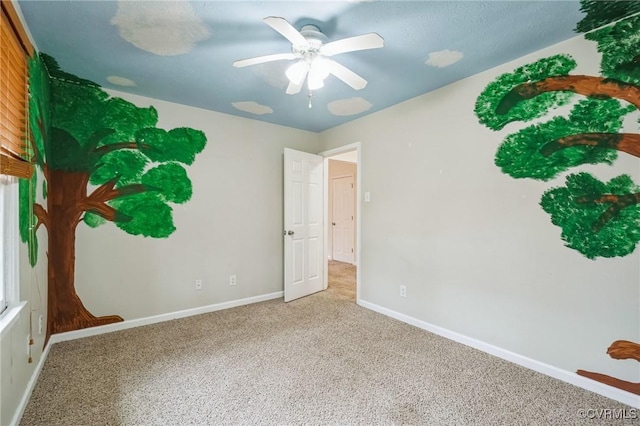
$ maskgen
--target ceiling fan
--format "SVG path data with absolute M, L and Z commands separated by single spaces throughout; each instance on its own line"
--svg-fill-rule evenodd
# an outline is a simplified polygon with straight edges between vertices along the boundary
M 304 25 L 299 32 L 285 18 L 269 16 L 262 20 L 292 43 L 291 52 L 262 56 L 235 61 L 232 66 L 239 68 L 274 61 L 298 59 L 297 61 L 287 69 L 286 73 L 289 83 L 286 94 L 296 94 L 300 92 L 306 78 L 309 91 L 315 90 L 323 87 L 325 79 L 330 73 L 356 90 L 363 89 L 367 84 L 366 80 L 354 72 L 330 58 L 339 54 L 356 51 L 379 48 L 383 47 L 384 41 L 382 37 L 375 33 L 370 33 L 329 42 L 327 37 L 314 25 Z

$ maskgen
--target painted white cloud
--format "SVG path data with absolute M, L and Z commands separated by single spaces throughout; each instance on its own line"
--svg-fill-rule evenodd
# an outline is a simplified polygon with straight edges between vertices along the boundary
M 334 115 L 339 116 L 349 116 L 358 114 L 368 110 L 372 107 L 372 104 L 366 100 L 360 97 L 356 97 L 352 98 L 344 99 L 331 102 L 327 106 L 329 111 Z
M 431 52 L 428 59 L 424 62 L 428 65 L 440 68 L 444 68 L 457 62 L 463 58 L 463 53 L 458 51 L 452 50 L 443 50 L 441 51 Z
M 271 86 L 281 89 L 285 89 L 288 84 L 288 80 L 285 74 L 287 68 L 291 65 L 292 61 L 278 61 L 269 63 L 261 64 L 251 67 L 253 72 L 261 78 Z
M 113 75 L 107 77 L 106 80 L 111 83 L 115 85 L 126 87 L 132 87 L 137 85 L 136 82 L 130 79 L 123 77 Z
M 244 101 L 240 102 L 233 102 L 232 106 L 239 110 L 251 113 L 258 115 L 269 114 L 273 113 L 273 109 L 267 106 L 259 104 L 253 101 Z
M 111 19 L 111 23 L 118 27 L 120 36 L 140 49 L 162 56 L 171 56 L 183 54 L 189 52 L 197 42 L 207 39 L 212 34 L 196 14 L 192 6 L 185 0 L 167 2 L 157 1 L 119 0 L 116 15 Z

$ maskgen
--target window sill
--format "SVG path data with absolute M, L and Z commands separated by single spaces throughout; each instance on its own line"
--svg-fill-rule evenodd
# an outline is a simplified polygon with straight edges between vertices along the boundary
M 20 312 L 27 306 L 27 302 L 25 301 L 9 307 L 0 315 L 0 336 L 10 329 L 12 325 L 16 322 L 19 317 Z

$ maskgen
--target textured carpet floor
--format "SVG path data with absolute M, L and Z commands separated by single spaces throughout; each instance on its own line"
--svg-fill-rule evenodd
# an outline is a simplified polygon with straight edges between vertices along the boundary
M 385 425 L 398 424 L 443 425 L 540 425 L 603 424 L 600 420 L 582 420 L 577 414 L 579 409 L 632 409 L 618 403 L 359 307 L 350 299 L 330 290 L 288 303 L 276 300 L 53 345 L 22 419 L 22 425 L 223 425 L 296 424 Z M 626 420 L 627 424 L 639 425 L 638 421 Z
M 327 291 L 337 298 L 348 300 L 355 302 L 356 300 L 356 266 L 348 263 L 333 261 L 329 261 L 328 286 Z

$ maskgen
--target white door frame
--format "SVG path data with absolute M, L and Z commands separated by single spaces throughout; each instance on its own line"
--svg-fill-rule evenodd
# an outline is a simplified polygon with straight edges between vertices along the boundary
M 330 250 L 328 243 L 329 222 L 328 201 L 329 197 L 328 193 L 329 177 L 328 169 L 329 165 L 329 157 L 356 150 L 357 154 L 356 187 L 356 256 L 355 263 L 357 267 L 356 280 L 356 303 L 360 305 L 361 271 L 361 251 L 362 253 L 361 240 L 362 184 L 362 157 L 361 142 L 356 142 L 341 147 L 321 152 L 318 154 L 324 157 L 324 178 L 325 182 L 324 189 L 324 204 L 323 208 L 324 212 L 324 261 L 328 263 L 328 258 Z M 328 286 L 328 266 L 324 268 L 324 289 L 326 290 Z

